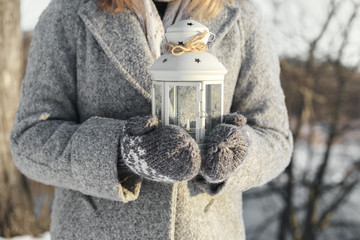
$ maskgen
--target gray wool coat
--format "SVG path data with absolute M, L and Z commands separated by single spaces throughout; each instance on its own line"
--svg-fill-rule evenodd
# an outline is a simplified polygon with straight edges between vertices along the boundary
M 225 181 L 218 184 L 210 184 L 199 178 L 173 184 L 161 183 L 139 178 L 132 186 L 119 184 L 117 166 L 120 159 L 119 147 L 120 130 L 128 118 L 139 115 L 143 116 L 151 113 L 150 94 L 151 81 L 147 68 L 154 62 L 137 16 L 129 10 L 113 15 L 97 9 L 96 0 L 53 0 L 40 18 L 33 35 L 26 74 L 21 86 L 20 101 L 10 137 L 10 146 L 14 161 L 19 170 L 28 177 L 42 183 L 55 186 L 55 195 L 52 207 L 50 232 L 52 239 L 188 239 L 245 239 L 242 215 L 242 191 L 262 185 L 279 175 L 288 165 L 292 150 L 292 136 L 289 129 L 287 112 L 279 79 L 279 62 L 268 32 L 258 10 L 251 0 L 241 1 L 237 0 L 234 5 L 226 4 L 219 15 L 208 21 L 200 21 L 216 34 L 216 40 L 209 44 L 209 49 L 224 65 L 229 70 L 225 78 L 225 112 L 238 111 L 249 119 L 245 127 L 251 138 L 251 145 L 248 157 L 238 170 Z

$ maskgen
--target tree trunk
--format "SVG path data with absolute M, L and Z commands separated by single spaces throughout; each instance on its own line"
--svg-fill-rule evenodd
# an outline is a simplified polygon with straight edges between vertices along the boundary
M 33 207 L 32 198 L 28 183 L 25 177 L 20 174 L 13 163 L 9 147 L 9 134 L 12 127 L 13 119 L 18 105 L 19 95 L 19 89 L 23 72 L 22 34 L 20 28 L 20 0 L 0 0 L 0 236 L 9 237 L 24 234 L 37 234 L 41 232 L 33 212 Z

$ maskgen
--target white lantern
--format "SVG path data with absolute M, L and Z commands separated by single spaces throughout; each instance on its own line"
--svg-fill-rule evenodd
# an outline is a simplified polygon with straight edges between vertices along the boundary
M 179 56 L 175 56 L 172 54 L 165 53 L 155 61 L 149 70 L 152 77 L 152 112 L 153 116 L 157 116 L 163 125 L 177 125 L 183 128 L 202 146 L 206 137 L 213 128 L 218 124 L 222 122 L 223 108 L 224 76 L 227 72 L 224 66 L 212 54 L 205 52 L 186 52 Z M 209 29 L 203 25 L 193 20 L 180 21 L 169 27 L 165 35 L 168 42 L 175 44 L 184 44 L 191 39 Z M 206 44 L 212 33 L 208 33 L 203 39 Z

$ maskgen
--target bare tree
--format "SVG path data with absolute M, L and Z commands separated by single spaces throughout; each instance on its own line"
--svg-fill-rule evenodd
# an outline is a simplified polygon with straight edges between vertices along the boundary
M 12 125 L 15 112 L 17 108 L 19 96 L 19 88 L 23 72 L 22 34 L 20 28 L 20 4 L 19 0 L 0 0 L 0 112 L 0 207 L 0 236 L 9 237 L 21 234 L 35 234 L 40 233 L 37 221 L 33 213 L 33 206 L 31 192 L 27 181 L 25 177 L 19 173 L 13 163 L 9 147 L 9 135 Z
M 320 218 L 317 217 L 317 212 L 316 210 L 320 200 L 321 190 L 322 189 L 327 168 L 329 164 L 329 159 L 331 148 L 338 133 L 339 135 L 341 110 L 344 103 L 343 101 L 347 80 L 352 77 L 348 72 L 347 74 L 344 67 L 342 64 L 343 55 L 345 47 L 347 46 L 349 34 L 353 26 L 354 18 L 355 20 L 359 13 L 359 4 L 354 4 L 353 11 L 348 21 L 348 23 L 342 34 L 343 37 L 341 46 L 336 59 L 333 64 L 334 66 L 334 71 L 338 90 L 337 93 L 335 105 L 335 110 L 333 114 L 329 135 L 326 145 L 326 149 L 324 157 L 315 177 L 315 178 L 309 187 L 309 194 L 308 207 L 307 207 L 303 239 L 310 240 L 315 239 L 316 231 L 320 228 L 324 226 L 324 221 L 327 220 L 331 213 L 334 212 L 353 190 L 360 179 L 357 178 L 343 187 L 340 196 L 335 198 L 330 205 L 330 207 L 322 213 Z M 343 181 L 344 183 L 350 177 L 346 175 Z M 353 166 L 356 167 L 357 163 Z
M 331 0 L 328 14 L 317 35 L 308 41 L 308 47 L 307 59 L 303 60 L 285 59 L 280 62 L 282 68 L 286 94 L 293 98 L 287 98 L 289 111 L 297 120 L 293 126 L 293 133 L 295 145 L 301 137 L 301 130 L 306 126 L 310 126 L 310 134 L 306 137 L 309 144 L 315 139 L 314 129 L 315 123 L 321 120 L 329 121 L 328 135 L 325 145 L 325 151 L 319 165 L 314 169 L 308 169 L 301 174 L 295 174 L 296 161 L 292 161 L 284 173 L 285 182 L 278 180 L 271 183 L 265 188 L 252 193 L 247 197 L 254 198 L 263 198 L 273 194 L 280 196 L 283 200 L 284 205 L 280 212 L 275 212 L 259 224 L 262 228 L 269 225 L 269 218 L 273 223 L 277 218 L 278 222 L 278 240 L 294 239 L 299 240 L 315 240 L 328 227 L 341 226 L 342 229 L 347 229 L 353 233 L 353 237 L 359 235 L 360 223 L 341 220 L 332 221 L 335 214 L 346 202 L 359 184 L 360 161 L 355 161 L 348 168 L 341 181 L 337 183 L 329 183 L 324 180 L 329 171 L 330 155 L 335 142 L 345 129 L 343 123 L 346 116 L 345 106 L 353 103 L 346 101 L 349 83 L 360 80 L 357 67 L 360 62 L 352 68 L 343 64 L 345 50 L 349 43 L 349 35 L 354 29 L 354 22 L 360 14 L 360 3 L 356 1 L 351 1 L 353 8 L 344 28 L 338 33 L 341 40 L 340 46 L 335 56 L 329 57 L 321 60 L 316 58 L 315 54 L 332 21 L 336 21 L 337 11 L 344 1 Z M 254 228 L 253 239 L 259 240 L 259 228 Z M 310 153 L 305 160 L 310 163 L 313 158 L 312 152 L 309 145 Z M 295 196 L 295 192 L 307 193 L 303 194 Z M 280 2 L 276 2 L 277 9 Z M 322 114 L 324 110 L 326 108 L 326 114 Z M 315 174 L 309 174 L 310 170 Z

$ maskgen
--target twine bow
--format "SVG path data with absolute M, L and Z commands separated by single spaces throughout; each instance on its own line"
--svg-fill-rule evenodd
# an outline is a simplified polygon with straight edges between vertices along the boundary
M 206 43 L 201 40 L 207 35 L 208 31 L 205 30 L 203 33 L 197 35 L 184 44 L 175 45 L 169 42 L 163 44 L 162 47 L 163 51 L 170 54 L 170 53 L 174 55 L 175 56 L 179 56 L 186 52 L 202 52 L 207 51 L 208 47 Z

